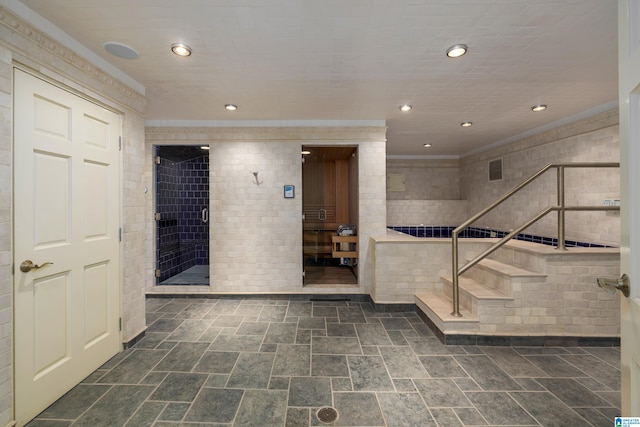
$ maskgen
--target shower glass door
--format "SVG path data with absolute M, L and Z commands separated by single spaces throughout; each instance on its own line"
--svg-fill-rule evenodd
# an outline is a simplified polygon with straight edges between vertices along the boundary
M 326 166 L 322 147 L 303 147 L 303 152 L 310 152 L 303 156 L 303 165 L 302 170 L 303 174 L 303 266 L 304 272 L 303 281 L 304 285 L 321 283 L 321 279 L 325 274 L 325 270 L 331 259 L 331 227 L 335 220 L 335 209 L 331 207 L 331 200 L 326 195 L 331 192 L 325 191 L 328 184 L 327 180 L 330 175 L 326 171 Z
M 195 285 L 204 286 L 209 285 L 209 153 L 208 146 L 155 146 L 156 209 L 155 213 L 156 227 L 156 285 Z

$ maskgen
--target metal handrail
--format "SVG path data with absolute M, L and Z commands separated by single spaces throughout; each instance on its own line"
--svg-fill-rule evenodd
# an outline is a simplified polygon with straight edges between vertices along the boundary
M 459 306 L 459 276 L 502 246 L 522 231 L 538 221 L 552 211 L 558 211 L 558 244 L 557 249 L 566 250 L 565 243 L 565 211 L 604 211 L 619 210 L 619 206 L 565 206 L 564 187 L 564 168 L 608 168 L 619 167 L 620 163 L 581 162 L 583 163 L 550 163 L 521 183 L 512 188 L 495 201 L 478 213 L 462 223 L 452 231 L 452 264 L 453 286 L 453 311 L 451 315 L 455 317 L 461 317 Z M 458 234 L 473 223 L 501 204 L 530 183 L 552 168 L 557 168 L 557 197 L 558 205 L 548 207 L 505 236 L 460 268 L 458 266 Z

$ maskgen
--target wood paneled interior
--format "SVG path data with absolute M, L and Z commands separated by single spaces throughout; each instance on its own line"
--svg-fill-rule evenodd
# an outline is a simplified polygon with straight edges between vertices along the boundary
M 304 255 L 324 258 L 332 256 L 332 248 L 331 233 L 335 233 L 339 225 L 351 223 L 350 207 L 353 203 L 352 198 L 358 195 L 350 195 L 350 189 L 354 186 L 349 184 L 350 174 L 350 162 L 353 155 L 356 151 L 356 147 L 304 147 L 312 153 L 305 156 L 305 162 L 303 168 L 303 212 L 305 216 L 304 227 Z
M 350 197 L 349 190 L 349 160 L 335 160 L 335 189 L 336 223 L 343 224 L 349 223 L 349 201 Z
M 358 281 L 353 269 L 347 266 L 319 267 L 308 266 L 304 268 L 306 273 L 305 282 L 314 285 L 338 285 L 342 286 L 349 285 L 357 288 Z

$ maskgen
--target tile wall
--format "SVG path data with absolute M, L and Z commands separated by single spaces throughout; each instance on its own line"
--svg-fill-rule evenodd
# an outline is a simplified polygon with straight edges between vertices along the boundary
M 405 181 L 405 191 L 387 191 L 387 200 L 460 200 L 460 180 L 459 161 L 455 159 L 387 159 L 387 173 L 404 175 Z
M 389 225 L 423 225 L 436 226 L 456 224 L 460 224 L 468 218 L 468 202 L 465 200 L 387 200 L 387 219 Z
M 387 219 L 389 225 L 431 225 L 435 226 L 459 224 L 468 218 L 468 202 L 460 199 L 460 172 L 458 160 L 444 159 L 440 160 L 426 159 L 387 159 L 387 173 L 403 175 L 405 180 L 405 191 L 387 191 Z
M 619 162 L 618 125 L 618 110 L 614 109 L 596 116 L 482 153 L 460 159 L 461 182 L 461 198 L 467 200 L 469 213 L 479 212 L 489 203 L 542 168 L 549 163 L 570 162 Z M 527 187 L 506 204 L 477 222 L 476 226 L 507 230 L 520 225 L 549 205 L 557 205 L 556 180 L 555 171 L 549 171 L 537 181 Z M 602 169 L 566 169 L 565 174 L 566 205 L 587 205 L 602 206 L 605 199 L 620 199 L 620 174 L 617 168 Z M 568 212 L 566 218 L 566 239 L 617 246 L 620 242 L 620 217 L 618 212 Z M 526 230 L 527 234 L 557 237 L 557 215 L 550 214 L 538 223 Z M 503 158 L 503 181 L 488 182 L 487 176 L 488 160 Z
M 202 289 L 189 288 L 189 292 L 242 294 L 247 293 L 369 293 L 373 261 L 368 255 L 370 235 L 386 233 L 386 215 L 385 182 L 386 174 L 384 126 L 316 126 L 268 127 L 266 121 L 263 127 L 227 127 L 185 128 L 152 126 L 146 129 L 148 168 L 152 170 L 151 160 L 154 146 L 161 144 L 177 145 L 207 143 L 210 147 L 210 239 L 211 243 L 210 286 Z M 300 156 L 301 145 L 317 145 L 321 146 L 342 145 L 358 146 L 358 164 L 367 164 L 367 168 L 357 167 L 358 192 L 358 232 L 361 244 L 359 250 L 359 288 L 321 287 L 302 287 L 302 168 Z M 184 287 L 166 286 L 157 287 L 151 275 L 147 279 L 147 292 L 185 292 Z M 295 185 L 296 197 L 288 200 L 283 197 L 283 185 Z M 148 258 L 154 255 L 153 240 L 148 240 Z M 153 234 L 153 218 L 149 215 L 147 227 Z M 258 172 L 258 185 L 253 172 Z M 149 212 L 153 201 L 148 200 Z
M 414 303 L 414 294 L 421 292 L 442 290 L 441 276 L 451 273 L 451 241 L 447 239 L 414 239 L 394 235 L 376 238 L 372 246 L 377 259 L 385 260 L 375 264 L 375 285 L 372 292 L 372 297 L 376 303 Z M 466 259 L 475 255 L 489 246 L 489 242 L 483 242 L 476 239 L 465 239 L 460 242 L 459 249 L 459 259 Z
M 11 270 L 13 258 L 11 241 L 12 219 L 12 210 L 11 206 L 12 190 L 11 178 L 12 168 L 11 162 L 12 154 L 12 63 L 12 52 L 0 45 L 0 110 L 0 154 L 3 159 L 0 163 L 0 185 L 4 194 L 0 201 L 1 214 L 0 219 L 0 326 L 2 331 L 0 338 L 0 425 L 6 425 L 12 418 L 12 361 L 13 357 L 12 336 L 13 327 L 12 318 L 13 284 Z
M 391 225 L 432 225 L 436 226 L 460 224 L 549 163 L 594 162 L 619 162 L 618 129 L 618 110 L 610 111 L 477 154 L 465 156 L 459 160 L 387 160 L 388 173 L 405 174 L 406 190 L 402 192 L 387 191 L 387 215 Z M 555 169 L 548 172 L 494 211 L 475 223 L 476 227 L 500 230 L 509 230 L 521 225 L 548 206 L 557 204 L 557 183 Z M 565 205 L 602 206 L 605 199 L 620 199 L 619 170 L 615 168 L 601 169 L 565 169 Z M 566 212 L 566 240 L 618 246 L 620 241 L 620 217 L 618 212 Z M 526 230 L 527 235 L 557 238 L 557 214 L 550 214 Z M 488 161 L 503 158 L 503 180 L 488 182 Z

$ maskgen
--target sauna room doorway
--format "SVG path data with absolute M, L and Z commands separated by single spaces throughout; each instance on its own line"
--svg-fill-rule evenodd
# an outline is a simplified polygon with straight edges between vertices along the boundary
M 156 285 L 187 286 L 209 286 L 209 273 L 209 145 L 190 146 L 181 145 L 179 146 L 155 146 L 155 168 L 156 273 Z
M 358 286 L 358 247 L 357 243 L 358 195 L 358 165 L 357 146 L 303 146 L 302 180 L 303 228 L 303 285 L 340 286 Z

